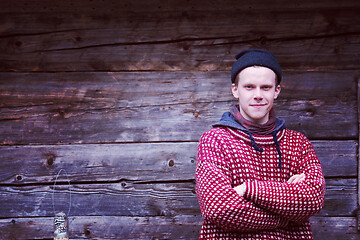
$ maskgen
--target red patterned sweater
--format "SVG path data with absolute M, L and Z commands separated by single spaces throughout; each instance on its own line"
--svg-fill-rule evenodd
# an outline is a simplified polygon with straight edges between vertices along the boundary
M 204 220 L 199 239 L 286 239 L 290 240 L 303 239 L 313 239 L 309 217 L 319 212 L 323 206 L 325 189 L 325 182 L 320 163 L 309 140 L 302 134 L 288 129 L 284 129 L 278 132 L 277 136 L 282 156 L 282 168 L 278 168 L 279 156 L 272 135 L 253 135 L 257 145 L 263 148 L 263 152 L 256 151 L 251 144 L 249 135 L 241 131 L 226 127 L 216 127 L 204 133 L 200 140 L 198 148 L 198 157 L 196 173 L 196 188 L 199 204 Z M 292 175 L 303 173 L 306 175 L 306 180 L 298 183 L 286 183 Z M 239 196 L 233 188 L 245 182 L 247 189 L 244 196 Z

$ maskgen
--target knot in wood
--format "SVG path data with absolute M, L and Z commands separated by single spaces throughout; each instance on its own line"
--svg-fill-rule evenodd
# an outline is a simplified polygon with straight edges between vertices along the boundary
M 171 167 L 173 167 L 175 163 L 174 160 L 170 159 L 172 160 L 169 160 L 168 165 Z
M 59 109 L 58 112 L 59 116 L 63 118 L 65 117 L 65 110 L 61 109 Z
M 49 155 L 47 159 L 48 166 L 49 164 L 50 166 L 53 165 L 54 162 L 56 157 L 55 155 Z
M 90 237 L 91 233 L 88 229 L 85 228 L 84 231 L 85 236 L 88 238 Z
M 22 42 L 20 41 L 16 41 L 15 44 L 17 47 L 21 47 L 22 46 Z
M 265 45 L 267 42 L 267 38 L 264 36 L 263 35 L 260 39 L 260 43 L 261 45 Z
M 49 153 L 44 154 L 44 156 L 46 159 L 46 163 L 48 166 L 52 166 L 54 163 L 57 156 L 55 156 L 57 155 L 51 152 L 47 152 Z
M 17 175 L 16 178 L 17 181 L 22 181 L 23 179 L 24 178 L 20 175 Z

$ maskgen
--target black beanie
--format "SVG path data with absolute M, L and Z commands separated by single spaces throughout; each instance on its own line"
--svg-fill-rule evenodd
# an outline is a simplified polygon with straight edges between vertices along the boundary
M 237 76 L 239 72 L 248 67 L 253 66 L 261 66 L 269 68 L 274 71 L 277 76 L 278 82 L 278 84 L 280 84 L 282 77 L 282 73 L 281 68 L 278 62 L 273 54 L 269 51 L 261 49 L 247 49 L 249 50 L 245 50 L 241 51 L 235 55 L 236 61 L 233 65 L 232 67 L 231 74 L 231 79 L 232 83 L 235 83 L 236 76 Z

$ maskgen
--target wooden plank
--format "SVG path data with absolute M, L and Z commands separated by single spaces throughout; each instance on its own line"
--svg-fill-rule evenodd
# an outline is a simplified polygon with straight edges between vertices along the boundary
M 105 72 L 57 73 L 0 73 L 0 105 L 2 118 L 16 118 L 16 107 L 22 108 L 22 112 L 29 109 L 26 114 L 33 112 L 39 114 L 44 114 L 44 112 L 70 108 L 76 110 L 96 110 L 126 107 L 142 107 L 155 105 L 197 103 L 219 101 L 229 101 L 233 99 L 231 92 L 230 71 L 195 72 L 174 71 L 172 72 Z M 291 101 L 296 100 L 318 100 L 319 105 L 328 98 L 336 100 L 346 105 L 353 101 L 357 102 L 355 81 L 360 71 L 284 71 L 280 98 Z
M 65 169 L 72 182 L 119 181 L 123 180 L 136 181 L 182 181 L 193 180 L 195 171 L 197 148 L 197 143 L 193 143 L 151 143 L 129 144 L 93 144 L 87 145 L 37 146 L 5 147 L 0 147 L 1 154 L 0 161 L 1 183 L 6 184 L 17 183 L 22 184 L 48 182 L 53 182 L 57 173 L 61 169 Z
M 329 178 L 342 177 L 357 177 L 356 169 L 353 167 L 357 165 L 356 158 L 357 154 L 356 150 L 359 144 L 355 141 L 312 141 L 315 150 L 318 157 L 322 164 L 323 170 L 325 177 Z M 346 170 L 343 168 L 349 168 Z
M 183 1 L 164 4 L 160 2 L 156 4 L 123 2 L 119 3 L 94 1 L 90 5 L 88 1 L 68 2 L 50 7 L 46 1 L 36 1 L 30 5 L 23 1 L 17 4 L 4 4 L 0 18 L 2 23 L 0 43 L 0 71 L 110 71 L 133 70 L 222 70 L 230 68 L 236 52 L 245 48 L 267 48 L 276 53 L 284 69 L 358 69 L 359 32 L 360 28 L 359 4 L 353 1 L 342 3 L 332 1 L 325 4 L 301 3 L 275 3 L 272 8 L 263 4 L 231 2 L 227 5 L 216 1 L 210 4 L 202 1 L 193 5 Z M 262 11 L 261 15 L 253 13 Z
M 355 33 L 328 37 L 310 37 L 306 39 L 300 38 L 290 39 L 273 39 L 261 38 L 243 42 L 241 38 L 234 37 L 222 39 L 200 40 L 186 40 L 174 43 L 162 42 L 158 43 L 148 42 L 139 44 L 127 43 L 120 43 L 96 45 L 77 48 L 46 50 L 41 50 L 33 52 L 0 53 L 0 71 L 53 71 L 136 71 L 203 71 L 230 70 L 236 53 L 241 50 L 251 48 L 263 48 L 271 50 L 277 57 L 284 70 L 295 70 L 358 69 L 360 65 L 356 60 L 360 51 L 359 34 Z M 21 41 L 14 42 L 23 45 Z
M 199 235 L 202 220 L 200 215 L 181 215 L 173 217 L 167 217 L 163 216 L 155 217 L 99 216 L 84 217 L 80 216 L 70 216 L 69 223 L 70 239 L 197 239 Z M 53 218 L 15 218 L 13 219 L 0 219 L 0 235 L 1 239 L 27 239 L 31 238 L 42 239 L 52 239 L 53 235 Z
M 329 239 L 334 240 L 341 240 L 345 239 L 350 240 L 359 240 L 359 234 L 356 230 L 356 218 L 352 217 L 334 217 L 330 218 L 324 217 L 312 217 L 311 220 L 312 227 L 315 240 Z
M 161 216 L 196 215 L 200 214 L 199 207 L 195 191 L 195 182 L 143 183 L 138 183 L 125 180 L 117 183 L 79 184 L 75 183 L 71 184 L 71 215 L 76 216 L 141 216 L 145 217 L 150 216 Z M 52 198 L 54 194 L 56 212 L 63 211 L 68 211 L 70 199 L 69 192 L 69 187 L 63 178 L 63 185 L 57 185 L 54 192 L 52 185 L 9 186 L 0 186 L 0 197 L 2 204 L 0 210 L 0 215 L 4 218 L 16 217 L 53 216 L 54 214 L 52 203 Z M 325 206 L 319 214 L 319 216 L 344 216 L 342 217 L 354 216 L 354 212 L 357 208 L 357 178 L 351 178 L 349 179 L 327 179 L 327 184 L 325 200 Z
M 358 108 L 358 125 L 360 128 L 360 103 L 359 105 L 360 97 L 360 77 L 358 77 L 357 80 L 357 90 Z M 357 221 L 357 230 L 360 231 L 360 189 L 358 189 L 358 207 L 356 211 Z M 358 153 L 358 172 L 359 176 L 360 176 L 360 157 Z M 358 186 L 360 186 L 360 178 L 358 178 Z M 360 146 L 358 149 L 358 152 L 359 154 L 360 150 Z M 359 144 L 360 142 L 360 135 L 359 137 Z
M 284 0 L 278 0 L 272 4 L 266 5 L 264 1 L 226 0 L 215 0 L 209 1 L 201 0 L 189 3 L 187 0 L 170 0 L 165 3 L 160 0 L 154 0 L 150 2 L 145 0 L 127 0 L 119 1 L 103 0 L 99 1 L 95 0 L 90 2 L 82 0 L 74 2 L 70 0 L 65 0 L 51 5 L 45 0 L 33 0 L 31 5 L 25 0 L 19 0 L 12 2 L 1 2 L 0 13 L 23 12 L 28 12 L 32 13 L 37 12 L 45 13 L 60 12 L 107 12 L 115 14 L 117 12 L 122 13 L 131 11 L 136 13 L 149 12 L 163 12 L 179 10 L 194 11 L 202 11 L 218 10 L 227 11 L 232 10 L 245 11 L 243 10 L 254 11 L 258 10 L 267 11 L 286 11 L 306 10 L 310 11 L 315 9 L 322 10 L 327 10 L 352 9 L 360 7 L 358 1 L 346 0 L 340 1 L 330 0 L 320 0 L 314 1 L 308 0 L 304 0 L 300 2 L 291 2 Z
M 223 112 L 227 111 L 234 102 L 229 89 L 227 72 L 206 73 L 193 72 L 173 73 L 113 73 L 39 74 L 1 74 L 0 97 L 1 114 L 0 135 L 3 144 L 80 143 L 139 142 L 149 141 L 197 141 L 202 133 L 219 120 Z M 354 79 L 357 71 L 337 71 L 327 73 L 323 72 L 290 72 L 285 74 L 283 93 L 276 103 L 277 114 L 285 119 L 289 128 L 301 131 L 311 138 L 357 138 L 357 105 Z M 318 128 L 313 128 L 315 122 Z
M 318 215 L 321 216 L 354 216 L 354 212 L 357 208 L 357 183 L 355 178 L 348 179 L 344 179 L 338 178 L 340 179 L 326 179 L 326 184 L 325 203 L 323 208 Z
M 188 181 L 194 179 L 197 149 L 197 142 L 189 143 L 150 143 L 116 144 L 48 145 L 40 146 L 0 146 L 0 184 L 37 184 L 53 182 L 60 169 L 65 169 L 71 181 L 76 183 L 95 182 L 115 182 L 123 180 L 134 181 Z M 312 141 L 313 145 L 322 164 L 324 173 L 327 178 L 334 177 L 357 177 L 357 141 Z
M 70 214 L 74 216 L 161 216 L 193 215 L 200 213 L 199 207 L 195 192 L 195 186 L 194 182 L 178 183 L 139 184 L 127 181 L 123 181 L 118 183 L 86 184 L 71 184 L 71 207 Z M 55 193 L 53 190 L 53 185 L 45 186 L 0 187 L 0 199 L 3 201 L 0 209 L 0 216 L 4 218 L 9 217 L 14 217 L 53 216 L 54 214 L 52 203 L 53 194 L 55 199 L 55 208 L 56 212 L 62 211 L 68 212 L 70 200 L 69 187 L 66 183 L 65 185 L 56 185 Z
M 359 3 L 350 0 L 341 2 L 325 0 L 326 3 L 304 1 L 295 3 L 283 1 L 279 1 L 268 6 L 261 1 L 197 1 L 190 4 L 186 1 L 176 1 L 164 3 L 163 1 L 152 2 L 140 1 L 122 1 L 118 2 L 108 1 L 79 1 L 75 2 L 67 1 L 49 6 L 48 2 L 36 0 L 29 4 L 25 1 L 17 1 L 9 4 L 5 2 L 0 2 L 1 21 L 3 25 L 0 34 L 4 36 L 17 36 L 16 40 L 30 44 L 20 44 L 10 40 L 9 44 L 15 49 L 30 51 L 39 47 L 40 41 L 32 40 L 40 37 L 46 36 L 41 42 L 46 50 L 68 47 L 82 47 L 97 44 L 103 44 L 158 41 L 171 41 L 191 39 L 215 39 L 223 37 L 241 37 L 242 41 L 247 41 L 257 39 L 261 37 L 270 38 L 282 38 L 312 36 L 322 36 L 328 34 L 336 34 L 358 32 L 359 26 L 355 23 L 360 21 L 357 11 L 360 7 Z M 253 13 L 261 11 L 261 15 Z M 142 32 L 141 37 L 136 33 Z M 29 37 L 22 38 L 25 34 Z M 12 49 L 3 49 L 8 51 Z
M 277 9 L 264 8 L 261 15 L 254 14 L 254 10 L 244 9 L 234 9 L 239 2 L 232 3 L 232 9 L 211 8 L 198 10 L 188 9 L 181 10 L 178 6 L 167 10 L 146 8 L 133 10 L 125 7 L 118 11 L 114 12 L 105 5 L 104 12 L 89 10 L 85 10 L 88 6 L 66 11 L 65 6 L 57 10 L 48 10 L 51 14 L 46 15 L 46 9 L 43 13 L 39 8 L 34 11 L 22 11 L 18 8 L 12 12 L 3 12 L 0 17 L 3 24 L 0 41 L 4 46 L 5 53 L 23 53 L 95 47 L 152 43 L 156 44 L 167 43 L 179 43 L 189 41 L 211 41 L 215 44 L 220 44 L 234 40 L 245 44 L 254 41 L 265 42 L 272 39 L 285 40 L 295 40 L 299 38 L 319 38 L 358 33 L 360 27 L 353 23 L 360 22 L 360 18 L 357 14 L 356 6 L 343 7 L 337 6 L 336 11 L 325 6 L 311 9 L 281 9 L 281 5 L 273 4 Z M 0 12 L 8 10 L 1 7 Z M 329 26 L 334 26 L 330 30 Z M 137 34 L 141 32 L 141 37 Z
M 70 216 L 70 239 L 77 239 L 156 239 L 198 239 L 202 220 L 199 215 L 182 215 L 174 217 L 141 217 L 97 216 L 86 217 L 82 216 Z M 48 239 L 52 238 L 53 225 L 53 218 L 24 218 L 0 219 L 0 237 L 3 239 L 29 239 L 29 237 L 40 239 Z M 311 222 L 314 235 L 314 239 L 349 240 L 359 239 L 355 226 L 356 224 L 356 218 L 352 217 L 312 217 Z
M 169 141 L 197 141 L 203 132 L 210 129 L 211 125 L 219 120 L 223 112 L 227 111 L 234 102 L 215 102 L 211 103 L 184 104 L 180 105 L 167 105 L 137 108 L 125 108 L 101 110 L 79 111 L 68 109 L 59 109 L 55 112 L 48 112 L 43 115 L 31 114 L 30 116 L 24 115 L 20 118 L 1 121 L 0 132 L 1 144 L 5 145 L 26 144 L 61 144 L 84 143 L 111 143 Z M 356 119 L 354 115 L 354 102 L 349 105 L 337 102 L 322 102 L 319 106 L 317 101 L 313 102 L 303 100 L 290 102 L 279 100 L 275 107 L 278 115 L 286 120 L 288 128 L 300 131 L 311 139 L 343 139 L 356 137 L 357 132 Z

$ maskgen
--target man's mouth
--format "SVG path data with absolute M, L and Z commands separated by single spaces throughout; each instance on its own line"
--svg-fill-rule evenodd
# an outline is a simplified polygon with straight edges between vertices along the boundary
M 251 107 L 257 108 L 261 108 L 265 106 L 267 104 L 250 104 Z

